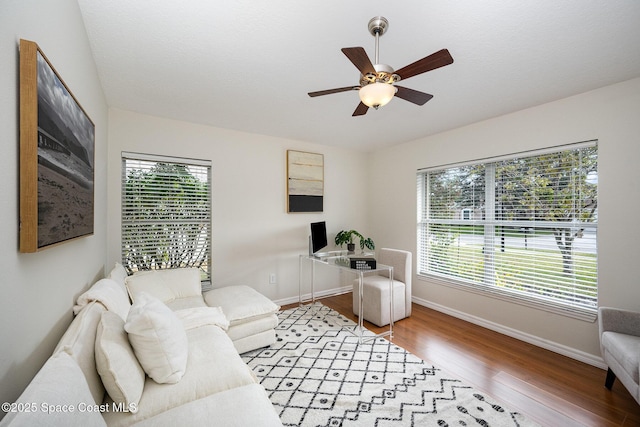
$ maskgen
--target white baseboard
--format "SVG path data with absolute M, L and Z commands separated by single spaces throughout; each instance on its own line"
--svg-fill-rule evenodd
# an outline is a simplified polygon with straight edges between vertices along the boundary
M 514 329 L 459 311 L 413 296 L 412 301 L 417 304 L 469 322 L 485 328 L 551 351 L 579 361 L 602 369 L 606 369 L 606 365 L 602 358 L 582 351 Z
M 335 288 L 327 290 L 315 292 L 315 299 L 342 294 L 352 292 L 352 286 L 347 286 L 339 288 Z M 273 301 L 277 304 L 281 306 L 291 304 L 298 303 L 300 298 L 298 296 L 294 297 L 286 298 Z M 302 295 L 302 300 L 306 302 L 311 301 L 311 294 L 307 293 Z

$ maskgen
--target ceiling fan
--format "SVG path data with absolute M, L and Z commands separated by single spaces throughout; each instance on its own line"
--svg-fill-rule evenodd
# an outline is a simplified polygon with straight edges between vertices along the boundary
M 375 64 L 372 64 L 364 49 L 360 47 L 341 48 L 342 51 L 361 73 L 359 85 L 312 92 L 308 93 L 309 97 L 313 97 L 354 90 L 358 90 L 361 101 L 351 116 L 360 116 L 366 114 L 370 107 L 376 109 L 385 105 L 395 96 L 418 105 L 423 105 L 433 97 L 433 95 L 396 85 L 397 82 L 453 63 L 453 59 L 448 50 L 443 49 L 404 67 L 396 71 L 388 65 L 379 63 L 379 37 L 383 35 L 388 28 L 389 23 L 386 18 L 379 16 L 371 19 L 368 24 L 369 31 L 375 38 Z

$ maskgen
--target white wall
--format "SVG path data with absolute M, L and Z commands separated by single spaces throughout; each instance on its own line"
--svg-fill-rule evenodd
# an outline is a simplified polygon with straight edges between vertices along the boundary
M 376 188 L 380 198 L 394 200 L 391 204 L 370 200 L 370 224 L 380 240 L 392 246 L 416 252 L 416 169 L 593 139 L 599 139 L 599 217 L 598 242 L 599 304 L 640 310 L 640 290 L 637 265 L 640 259 L 640 230 L 635 213 L 640 211 L 638 162 L 640 157 L 640 78 L 547 104 L 485 121 L 374 153 L 369 165 L 372 186 Z M 594 364 L 599 364 L 599 343 L 596 323 L 585 322 L 443 286 L 431 281 L 414 277 L 414 294 L 422 303 L 547 347 Z
M 109 192 L 108 204 L 109 230 L 108 255 L 109 263 L 120 260 L 121 155 L 123 151 L 212 160 L 212 281 L 214 287 L 242 284 L 251 286 L 270 298 L 284 303 L 298 296 L 298 255 L 308 251 L 309 223 L 326 220 L 328 237 L 330 241 L 341 228 L 355 228 L 376 240 L 375 233 L 371 235 L 367 222 L 366 195 L 370 188 L 367 182 L 366 170 L 367 155 L 348 150 L 164 119 L 111 108 L 109 119 Z M 325 178 L 324 213 L 305 213 L 287 214 L 286 209 L 286 152 L 288 148 L 324 154 Z M 269 284 L 269 273 L 276 273 L 277 284 Z
M 15 400 L 52 352 L 57 342 L 72 319 L 72 307 L 76 297 L 97 277 L 102 276 L 106 257 L 106 153 L 108 112 L 87 40 L 83 23 L 76 0 L 58 0 L 52 1 L 22 0 L 10 1 L 2 0 L 0 16 L 0 61 L 2 68 L 0 75 L 0 140 L 3 144 L 0 159 L 0 236 L 0 268 L 1 274 L 0 321 L 0 402 L 10 402 Z M 93 121 L 96 127 L 95 174 L 95 234 L 32 254 L 19 254 L 18 249 L 18 164 L 19 124 L 18 105 L 19 60 L 18 47 L 20 38 L 31 40 L 37 43 Z

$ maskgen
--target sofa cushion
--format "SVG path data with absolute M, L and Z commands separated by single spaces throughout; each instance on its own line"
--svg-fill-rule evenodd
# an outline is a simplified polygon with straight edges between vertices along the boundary
M 107 426 L 100 412 L 100 406 L 94 403 L 93 398 L 83 373 L 76 361 L 67 352 L 59 352 L 48 359 L 17 401 L 22 408 L 27 407 L 32 411 L 8 412 L 2 421 L 3 425 L 9 425 L 17 427 L 46 426 L 76 426 L 80 427 Z
M 175 384 L 159 384 L 148 378 L 145 383 L 144 391 L 139 404 L 137 413 L 133 414 L 112 411 L 103 415 L 110 427 L 125 426 L 158 415 L 168 410 L 217 393 L 257 382 L 249 367 L 242 361 L 231 340 L 223 330 L 216 326 L 210 325 L 205 325 L 186 331 L 188 339 L 189 354 L 186 372 L 180 381 Z M 217 424 L 215 417 L 202 425 Z M 155 425 L 167 425 L 161 422 Z M 198 425 L 193 422 L 188 425 Z M 177 425 L 186 424 L 182 422 Z
M 227 333 L 234 342 L 239 339 L 252 336 L 269 330 L 274 330 L 279 321 L 276 313 L 269 315 L 257 318 L 250 322 L 236 323 L 232 326 L 228 328 Z
M 159 383 L 176 383 L 181 379 L 185 372 L 188 356 L 188 347 L 186 334 L 181 321 L 165 304 L 142 291 L 137 296 L 132 306 L 124 327 L 128 334 L 129 340 L 136 356 L 145 372 L 155 381 Z
M 187 297 L 181 298 L 177 298 L 169 302 L 165 303 L 168 307 L 174 311 L 202 307 L 208 307 L 203 298 L 201 294 L 197 296 Z
M 204 307 L 196 307 L 174 311 L 177 317 L 182 321 L 184 329 L 187 330 L 206 325 L 215 325 L 226 331 L 230 325 L 222 310 L 218 307 L 210 307 L 206 306 Z
M 97 369 L 107 392 L 114 402 L 123 404 L 135 412 L 143 391 L 145 380 L 145 373 L 138 361 L 131 346 L 124 328 L 124 321 L 114 313 L 108 311 L 103 313 L 97 329 L 95 353 Z
M 213 394 L 204 398 L 185 404 L 158 415 L 135 424 L 136 427 L 154 427 L 160 425 L 172 426 L 183 425 L 187 419 L 189 425 L 199 426 L 208 425 L 215 425 L 229 427 L 270 427 L 283 426 L 263 387 L 257 384 L 248 385 Z
M 203 295 L 207 304 L 212 307 L 221 307 L 231 326 L 241 323 L 251 321 L 264 316 L 268 316 L 277 312 L 280 307 L 269 299 L 252 288 L 248 286 L 229 286 L 208 291 Z
M 137 295 L 141 292 L 145 292 L 165 303 L 171 302 L 175 299 L 202 295 L 200 270 L 196 268 L 179 268 L 175 269 L 153 270 L 138 272 L 126 278 L 125 283 L 132 301 L 135 301 Z

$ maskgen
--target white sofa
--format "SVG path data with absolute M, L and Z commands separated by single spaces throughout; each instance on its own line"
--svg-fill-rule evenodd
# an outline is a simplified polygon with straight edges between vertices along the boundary
M 108 278 L 100 280 L 79 298 L 74 310 L 77 314 L 51 356 L 1 422 L 0 426 L 160 426 L 191 425 L 244 426 L 283 426 L 264 389 L 248 366 L 241 359 L 238 349 L 254 348 L 271 340 L 265 325 L 270 325 L 279 307 L 248 288 L 231 289 L 226 293 L 220 290 L 202 297 L 198 273 L 187 269 L 158 274 L 143 274 L 126 277 L 121 266 L 117 265 Z M 225 297 L 233 300 L 234 310 L 228 308 L 232 318 L 228 319 L 224 308 L 207 306 L 205 301 L 213 304 L 216 297 L 226 304 Z M 236 299 L 239 294 L 249 299 Z

